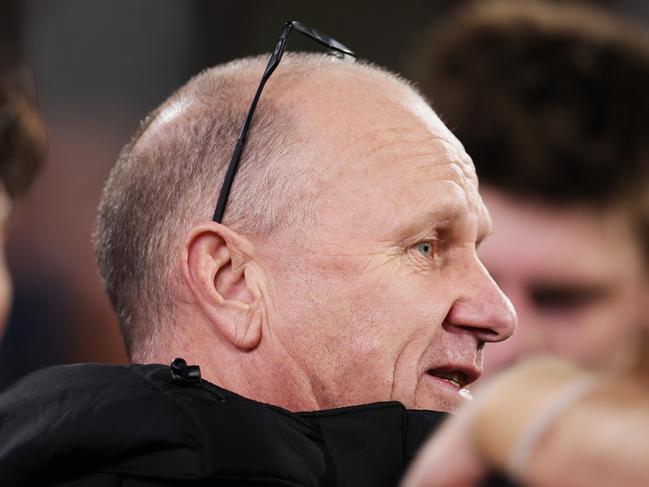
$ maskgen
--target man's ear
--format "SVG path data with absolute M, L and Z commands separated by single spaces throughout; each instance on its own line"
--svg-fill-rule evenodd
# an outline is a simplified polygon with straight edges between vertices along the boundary
M 218 223 L 210 222 L 194 227 L 186 240 L 183 267 L 184 277 L 196 301 L 217 331 L 232 344 L 239 349 L 248 350 L 254 349 L 260 342 L 262 333 L 263 301 L 259 279 L 263 278 L 260 274 L 259 267 L 254 265 L 254 246 L 248 239 L 228 227 Z

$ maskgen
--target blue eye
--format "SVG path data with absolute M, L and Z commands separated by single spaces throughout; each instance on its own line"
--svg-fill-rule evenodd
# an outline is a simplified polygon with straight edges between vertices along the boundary
M 423 256 L 427 257 L 431 257 L 433 254 L 433 249 L 434 251 L 433 244 L 430 242 L 421 242 L 416 245 L 417 252 L 418 250 Z

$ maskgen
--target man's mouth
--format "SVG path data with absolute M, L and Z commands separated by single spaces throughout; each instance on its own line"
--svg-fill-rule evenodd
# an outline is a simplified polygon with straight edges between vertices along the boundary
M 434 368 L 427 370 L 427 374 L 441 379 L 448 382 L 455 387 L 462 389 L 479 378 L 480 372 L 473 369 L 443 368 Z

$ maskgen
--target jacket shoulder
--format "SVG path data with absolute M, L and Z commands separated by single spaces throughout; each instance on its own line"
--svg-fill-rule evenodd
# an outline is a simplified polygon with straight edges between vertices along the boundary
M 259 480 L 276 482 L 280 485 L 313 485 L 317 476 L 325 469 L 321 450 L 308 439 L 306 424 L 287 412 L 249 400 L 204 381 L 188 384 L 173 380 L 168 365 L 132 365 L 78 364 L 47 368 L 31 374 L 0 395 L 0 485 L 43 485 L 41 479 L 52 481 L 105 475 L 128 478 L 171 479 L 218 479 L 222 484 L 240 479 L 246 486 Z
M 175 451 L 174 457 L 182 456 L 183 452 L 196 447 L 198 443 L 191 420 L 182 411 L 179 405 L 146 376 L 166 367 L 159 365 L 122 366 L 99 364 L 78 364 L 46 368 L 30 374 L 0 395 L 0 485 L 29 485 L 29 479 L 41 478 L 45 473 L 52 478 L 63 476 L 68 472 L 90 470 L 110 463 L 117 458 L 133 458 L 134 452 L 152 450 L 154 445 L 170 445 L 165 451 Z M 189 468 L 197 468 L 195 456 L 186 455 L 182 463 Z
M 176 408 L 174 401 L 166 400 L 165 390 L 147 377 L 166 368 L 161 365 L 130 365 L 126 366 L 102 364 L 73 364 L 46 368 L 30 374 L 5 391 L 0 397 L 0 435 L 4 436 L 20 425 L 35 433 L 45 426 L 48 431 L 74 423 L 76 429 L 85 416 L 91 416 L 96 427 L 107 425 L 102 420 L 112 419 L 110 428 L 128 423 L 129 419 L 141 412 L 151 412 L 151 406 L 155 404 L 155 411 L 166 411 Z M 29 425 L 22 424 L 26 418 Z M 39 421 L 32 420 L 39 417 Z

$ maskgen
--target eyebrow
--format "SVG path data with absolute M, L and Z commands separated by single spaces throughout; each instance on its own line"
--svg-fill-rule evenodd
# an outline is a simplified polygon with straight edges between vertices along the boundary
M 436 208 L 427 210 L 425 215 L 426 221 L 456 221 L 465 216 L 467 208 L 455 198 L 448 198 L 450 199 L 436 201 Z
M 443 233 L 449 231 L 454 233 L 469 224 L 471 219 L 476 218 L 475 224 L 477 225 L 476 245 L 480 244 L 484 239 L 493 233 L 492 220 L 486 207 L 472 209 L 470 204 L 460 198 L 451 197 L 445 198 L 432 198 L 434 207 L 430 207 L 419 214 L 399 229 L 400 241 L 405 242 L 420 235 L 423 229 L 432 230 L 436 233 Z
M 461 229 L 467 222 L 467 208 L 462 204 L 456 201 L 452 200 L 444 203 L 434 209 L 428 211 L 423 215 L 423 219 L 418 221 L 416 225 L 421 227 L 423 222 L 426 228 L 432 228 L 435 232 L 444 233 L 449 231 L 452 234 Z M 480 239 L 487 236 L 479 234 Z

